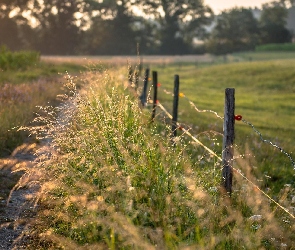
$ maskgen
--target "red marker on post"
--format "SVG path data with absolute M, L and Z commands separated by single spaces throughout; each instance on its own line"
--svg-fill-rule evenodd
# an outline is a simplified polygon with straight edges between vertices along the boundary
M 235 120 L 240 121 L 242 120 L 242 116 L 240 115 L 235 115 Z

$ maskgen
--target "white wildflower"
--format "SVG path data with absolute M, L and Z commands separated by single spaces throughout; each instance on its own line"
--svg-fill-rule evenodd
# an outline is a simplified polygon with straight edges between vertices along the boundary
M 249 220 L 254 221 L 258 221 L 262 220 L 262 215 L 254 215 L 250 217 L 249 216 Z

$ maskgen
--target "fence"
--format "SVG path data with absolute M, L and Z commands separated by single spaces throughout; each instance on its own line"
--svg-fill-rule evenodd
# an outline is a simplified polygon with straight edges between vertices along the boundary
M 287 213 L 295 220 L 295 216 L 288 211 L 288 210 L 273 199 L 245 176 L 237 169 L 233 167 L 235 128 L 235 121 L 241 121 L 248 125 L 259 135 L 261 140 L 265 143 L 268 143 L 282 152 L 289 158 L 295 170 L 295 163 L 291 155 L 285 151 L 279 146 L 270 141 L 263 138 L 261 133 L 255 128 L 253 124 L 243 119 L 241 115 L 235 115 L 235 89 L 231 88 L 225 89 L 224 117 L 219 116 L 217 113 L 211 110 L 200 110 L 189 100 L 190 104 L 199 112 L 210 112 L 215 114 L 218 118 L 223 119 L 223 134 L 222 157 L 218 156 L 215 152 L 206 146 L 189 132 L 189 130 L 183 128 L 178 122 L 178 109 L 179 97 L 185 97 L 185 95 L 180 92 L 180 80 L 179 75 L 174 75 L 174 93 L 166 92 L 173 95 L 173 107 L 172 116 L 158 100 L 158 89 L 159 85 L 158 80 L 158 75 L 156 71 L 152 71 L 152 78 L 153 94 L 152 107 L 151 122 L 155 121 L 157 107 L 161 109 L 172 121 L 171 131 L 172 143 L 174 143 L 173 140 L 177 135 L 177 130 L 180 129 L 194 141 L 201 146 L 212 155 L 222 162 L 222 184 L 227 193 L 231 196 L 232 190 L 233 170 L 240 175 L 270 200 Z M 143 107 L 147 105 L 147 93 L 150 70 L 146 69 L 144 76 L 142 93 L 140 96 L 140 100 Z M 135 87 L 138 88 L 138 81 L 139 79 L 138 74 L 134 74 L 136 78 L 132 79 L 132 71 L 130 71 L 129 79 L 131 83 L 134 80 L 135 80 Z

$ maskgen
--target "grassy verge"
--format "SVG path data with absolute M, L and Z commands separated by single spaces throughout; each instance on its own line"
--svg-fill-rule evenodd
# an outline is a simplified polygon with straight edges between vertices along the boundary
M 56 151 L 51 153 L 52 157 L 41 163 L 34 169 L 42 173 L 40 183 L 42 187 L 41 202 L 34 233 L 36 238 L 29 247 L 33 249 L 208 249 L 270 249 L 294 247 L 294 222 L 276 207 L 272 207 L 264 196 L 245 181 L 236 176 L 235 191 L 231 199 L 219 188 L 220 178 L 220 167 L 212 157 L 197 152 L 200 148 L 188 143 L 181 135 L 175 146 L 170 145 L 169 127 L 161 124 L 149 124 L 150 112 L 140 109 L 136 94 L 124 85 L 126 72 L 110 72 L 85 74 L 81 77 L 87 84 L 79 94 L 72 88 L 73 97 L 65 104 L 58 121 L 48 120 L 45 124 L 53 138 L 53 145 Z M 282 190 L 281 196 L 285 206 L 292 206 L 289 199 L 293 189 L 288 186 Z M 247 177 L 255 181 L 246 160 L 239 166 L 247 172 Z
M 37 63 L 35 66 L 29 66 L 25 69 L 8 69 L 1 72 L 0 81 L 0 86 L 1 90 L 0 97 L 0 104 L 1 108 L 0 113 L 0 156 L 4 156 L 11 153 L 15 147 L 19 145 L 24 141 L 28 134 L 16 131 L 13 127 L 26 126 L 34 117 L 34 113 L 39 109 L 35 106 L 44 106 L 49 103 L 52 105 L 57 104 L 56 95 L 62 93 L 63 83 L 63 77 L 67 77 L 66 72 L 72 73 L 76 73 L 83 69 L 81 66 L 67 64 L 57 65 L 41 63 Z
M 56 105 L 60 102 L 56 99 L 56 95 L 63 92 L 63 76 L 67 77 L 66 72 L 78 72 L 83 68 L 76 65 L 64 64 L 59 65 L 47 64 L 39 62 L 39 53 L 27 51 L 11 52 L 4 47 L 0 47 L 0 68 L 1 72 L 0 77 L 0 157 L 5 157 L 0 160 L 0 201 L 1 199 L 0 209 L 2 212 L 2 207 L 6 205 L 7 198 L 12 188 L 19 180 L 21 173 L 15 173 L 17 167 L 22 166 L 22 161 L 17 159 L 7 159 L 6 157 L 11 154 L 17 147 L 25 142 L 30 143 L 27 132 L 17 130 L 18 127 L 29 125 L 36 115 L 34 113 L 40 109 L 36 106 L 44 106 L 49 104 Z M 5 213 L 0 217 L 0 221 L 5 220 Z M 23 146 L 29 146 L 25 144 Z

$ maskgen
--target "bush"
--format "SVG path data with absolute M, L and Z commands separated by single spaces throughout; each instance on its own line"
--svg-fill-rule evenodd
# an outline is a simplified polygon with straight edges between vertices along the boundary
M 8 50 L 6 46 L 1 46 L 0 49 L 0 69 L 5 70 L 17 70 L 22 69 L 20 70 L 26 69 L 31 66 L 32 66 L 38 62 L 39 62 L 40 58 L 40 53 L 36 51 L 22 51 L 12 52 Z
M 293 43 L 284 43 L 280 44 L 267 44 L 258 46 L 254 49 L 257 51 L 295 51 L 295 44 Z

